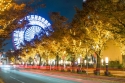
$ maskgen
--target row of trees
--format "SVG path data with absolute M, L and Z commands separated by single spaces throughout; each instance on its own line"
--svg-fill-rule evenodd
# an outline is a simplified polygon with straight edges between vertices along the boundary
M 72 57 L 72 59 L 71 60 L 74 67 L 75 61 L 78 57 L 82 57 L 82 58 L 91 54 L 96 54 L 97 58 L 97 62 L 95 74 L 99 74 L 100 72 L 100 66 L 101 52 L 107 47 L 106 44 L 108 41 L 113 40 L 115 41 L 117 45 L 121 47 L 121 55 L 124 55 L 125 51 L 124 47 L 125 43 L 124 44 L 125 39 L 124 35 L 125 29 L 125 22 L 124 18 L 125 10 L 125 4 L 124 0 L 86 0 L 86 2 L 83 2 L 83 8 L 81 9 L 75 7 L 76 13 L 71 23 L 68 23 L 68 19 L 56 12 L 52 12 L 50 15 L 50 17 L 52 21 L 53 22 L 52 27 L 54 31 L 49 37 L 43 37 L 41 41 L 36 40 L 35 43 L 35 45 L 33 46 L 28 45 L 22 49 L 22 53 L 21 56 L 23 60 L 23 61 L 27 61 L 29 57 L 34 57 L 37 52 L 42 58 L 43 58 L 46 60 L 54 59 L 58 59 L 59 56 L 62 60 L 67 60 Z
M 124 15 L 125 11 L 124 12 L 125 6 L 125 2 L 122 0 L 102 0 L 87 0 L 87 1 L 83 3 L 83 9 L 81 10 L 80 11 L 77 7 L 76 10 L 77 12 L 72 22 L 73 24 L 73 28 L 77 29 L 81 31 L 84 31 L 84 29 L 88 30 L 84 32 L 88 32 L 87 34 L 81 33 L 80 34 L 84 34 L 82 35 L 88 38 L 87 41 L 86 38 L 82 38 L 84 42 L 86 39 L 87 43 L 88 43 L 88 40 L 90 40 L 89 45 L 90 47 L 88 48 L 94 47 L 94 50 L 92 50 L 96 53 L 97 57 L 97 61 L 96 72 L 94 73 L 98 73 L 100 66 L 100 61 L 101 55 L 100 55 L 102 51 L 106 48 L 106 43 L 111 40 L 114 40 L 116 42 L 117 46 L 120 46 L 121 48 L 121 55 L 124 55 L 125 52 L 123 51 L 125 50 L 124 47 L 125 43 L 123 42 L 125 41 L 124 38 L 125 29 L 124 22 L 125 24 L 124 17 L 125 19 Z M 79 36 L 79 32 L 78 34 Z

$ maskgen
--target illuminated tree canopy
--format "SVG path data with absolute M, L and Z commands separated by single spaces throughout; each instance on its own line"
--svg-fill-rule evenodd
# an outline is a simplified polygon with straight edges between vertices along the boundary
M 17 3 L 11 0 L 1 0 L 0 3 L 0 34 L 1 32 L 0 36 L 1 38 L 6 37 L 4 38 L 9 37 L 10 37 L 10 35 L 13 31 L 14 30 L 17 28 L 21 28 L 25 26 L 24 25 L 27 23 L 24 21 L 20 24 L 18 24 L 19 20 L 23 18 L 28 15 L 30 15 L 28 14 L 34 12 L 35 9 L 39 7 L 41 7 L 42 9 L 41 3 L 42 5 L 41 0 L 37 1 L 35 1 L 35 4 L 33 0 L 26 3 L 17 4 Z
M 90 48 L 96 53 L 97 57 L 97 65 L 96 70 L 99 71 L 100 65 L 100 61 L 101 55 L 100 55 L 103 50 L 106 46 L 105 46 L 108 41 L 112 39 L 113 41 L 115 38 L 115 41 L 120 38 L 120 39 L 124 39 L 123 36 L 125 31 L 124 22 L 124 18 L 125 10 L 124 12 L 125 6 L 125 4 L 123 0 L 86 0 L 86 2 L 83 2 L 83 9 L 81 10 L 77 8 L 76 7 L 76 12 L 77 12 L 72 22 L 72 26 L 78 31 L 80 28 L 80 30 L 84 32 L 76 35 L 83 35 L 83 37 L 87 36 L 87 39 L 83 38 L 83 41 L 90 42 L 89 48 Z
M 31 2 L 31 0 L 26 3 L 20 3 L 18 4 L 12 0 L 0 0 L 0 38 L 6 38 L 4 39 L 12 37 L 10 35 L 15 29 L 24 27 L 27 23 L 26 21 L 21 21 L 23 22 L 19 24 L 18 22 L 21 20 L 19 19 L 21 19 L 33 12 L 35 12 L 35 9 L 38 8 L 43 8 L 45 5 L 42 4 L 41 0 L 37 1 L 33 1 L 33 0 Z
M 113 40 L 117 42 L 118 45 L 119 43 L 122 49 L 121 52 L 124 56 L 125 47 L 124 49 L 125 41 L 125 36 L 124 38 L 125 32 L 125 4 L 124 0 L 84 0 L 82 9 L 75 8 L 76 10 L 76 14 L 73 19 L 71 23 L 68 23 L 67 21 L 68 19 L 56 12 L 52 12 L 50 15 L 50 17 L 53 23 L 52 22 L 52 27 L 54 31 L 51 35 L 47 37 L 43 36 L 42 40 L 38 42 L 39 41 L 35 41 L 35 46 L 27 46 L 22 50 L 22 54 L 26 56 L 22 56 L 24 61 L 26 62 L 29 58 L 29 57 L 33 58 L 36 53 L 40 54 L 40 57 L 43 57 L 44 60 L 46 60 L 46 63 L 49 59 L 51 60 L 56 59 L 58 63 L 58 59 L 68 60 L 69 56 L 73 64 L 79 56 L 80 57 L 84 58 L 92 54 L 96 54 L 97 56 L 97 62 L 96 71 L 100 71 L 100 66 L 101 52 L 107 47 L 106 44 L 108 41 Z M 28 52 L 25 51 L 28 49 Z M 25 21 L 24 24 L 26 24 Z M 32 29 L 34 28 L 29 28 Z
M 0 18 L 1 16 L 0 21 L 0 29 L 1 37 L 9 37 L 9 34 L 15 29 L 13 28 L 17 28 L 18 27 L 14 27 L 17 25 L 13 23 L 14 21 L 20 18 L 22 18 L 21 14 L 22 16 L 21 12 L 22 13 L 21 11 L 25 8 L 25 4 L 21 4 L 19 5 L 13 2 L 11 1 L 13 0 L 2 0 L 0 3 L 1 3 Z M 7 4 L 6 5 L 6 6 L 3 5 Z

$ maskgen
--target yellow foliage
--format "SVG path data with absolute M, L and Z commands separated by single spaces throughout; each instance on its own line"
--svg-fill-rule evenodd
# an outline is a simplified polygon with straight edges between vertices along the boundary
M 3 31 L 2 30 L 4 30 L 4 32 L 8 32 L 6 33 L 4 33 L 4 35 L 8 35 L 9 32 L 10 33 L 16 28 L 18 27 L 15 25 L 13 25 L 13 21 L 16 19 L 20 18 L 20 16 L 24 15 L 22 14 L 26 15 L 24 14 L 26 13 L 21 13 L 22 10 L 24 10 L 26 5 L 24 4 L 17 4 L 13 2 L 11 1 L 13 0 L 0 0 L 0 15 L 2 18 L 0 20 L 0 25 L 2 28 L 0 30 L 0 36 L 3 37 L 4 37 L 3 34 Z
M 16 58 L 12 57 L 9 59 L 13 62 L 16 60 L 14 59 Z
M 12 1 L 13 0 L 0 0 L 0 13 L 3 11 L 7 10 L 11 5 Z

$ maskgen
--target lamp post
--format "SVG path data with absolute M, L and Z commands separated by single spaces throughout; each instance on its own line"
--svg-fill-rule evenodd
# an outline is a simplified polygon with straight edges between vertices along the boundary
M 87 63 L 85 59 L 84 62 L 84 63 L 86 67 L 86 63 Z
M 81 71 L 80 64 L 81 66 L 80 61 L 80 56 L 77 60 L 78 64 L 77 73 L 80 73 Z
M 12 50 L 10 51 L 12 54 L 13 56 L 14 50 L 10 49 Z M 16 57 L 15 59 L 15 64 L 16 62 Z M 8 57 L 6 58 L 8 59 Z M 7 60 L 7 61 L 8 61 L 9 60 Z
M 108 76 L 109 75 L 108 68 L 108 63 L 109 61 L 108 57 L 105 57 L 105 62 L 106 68 L 105 75 Z
M 78 65 L 80 65 L 81 61 L 80 63 L 80 57 L 76 60 L 78 61 Z
M 88 74 L 88 57 L 87 60 L 84 60 L 84 63 L 87 68 L 86 71 L 87 76 Z

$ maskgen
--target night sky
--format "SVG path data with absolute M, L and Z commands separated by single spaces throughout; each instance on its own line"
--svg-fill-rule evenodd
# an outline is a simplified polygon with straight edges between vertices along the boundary
M 81 9 L 82 7 L 82 1 L 84 0 L 43 0 L 42 3 L 46 5 L 46 7 L 41 9 L 38 9 L 36 13 L 38 15 L 42 16 L 43 17 L 50 22 L 49 13 L 52 12 L 60 12 L 61 15 L 67 17 L 65 18 L 69 18 L 67 19 L 71 22 L 72 19 L 75 13 L 74 7 L 76 6 Z M 12 40 L 8 40 L 8 44 L 9 43 L 5 48 L 4 47 L 5 51 L 12 49 L 13 49 L 13 45 Z M 14 1 L 21 2 L 21 1 L 25 2 L 27 0 L 16 0 Z
M 46 4 L 46 8 L 42 9 L 44 11 L 39 12 L 42 13 L 40 14 L 44 16 L 44 14 L 46 18 L 46 14 L 47 16 L 49 12 L 60 12 L 60 14 L 68 18 L 70 22 L 73 17 L 75 13 L 74 7 L 77 6 L 78 8 L 82 8 L 82 0 L 43 0 L 43 4 L 44 2 Z

